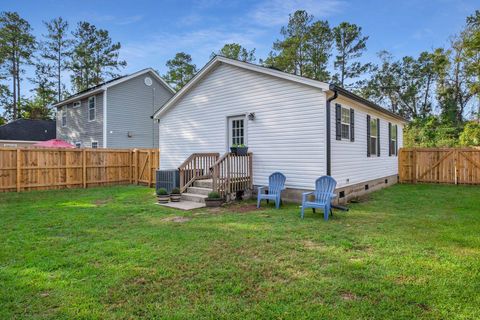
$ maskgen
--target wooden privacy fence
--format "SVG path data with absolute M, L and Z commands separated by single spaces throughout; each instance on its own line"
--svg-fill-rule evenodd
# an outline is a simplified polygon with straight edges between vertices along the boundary
M 159 164 L 159 149 L 64 149 L 42 148 L 0 148 L 0 192 L 13 191 L 41 190 L 69 188 L 86 188 L 95 186 L 125 184 L 141 184 L 152 186 L 155 181 L 155 172 Z
M 480 149 L 472 148 L 401 148 L 398 159 L 399 163 L 399 179 L 401 183 L 436 183 L 459 184 L 480 184 Z

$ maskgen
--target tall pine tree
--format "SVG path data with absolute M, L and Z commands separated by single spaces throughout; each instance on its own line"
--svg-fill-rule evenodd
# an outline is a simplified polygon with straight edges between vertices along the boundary
M 177 91 L 181 89 L 196 73 L 197 71 L 196 65 L 192 63 L 192 59 L 190 55 L 184 52 L 180 52 L 176 54 L 174 58 L 167 61 L 166 65 L 169 69 L 164 77 L 168 83 L 172 85 Z
M 24 71 L 24 66 L 31 63 L 31 59 L 36 46 L 35 38 L 32 34 L 32 29 L 30 25 L 27 21 L 20 17 L 18 13 L 14 12 L 1 12 L 0 17 L 0 61 L 3 61 L 1 68 L 5 70 L 12 82 L 12 104 L 7 106 L 8 117 L 14 120 L 18 118 L 21 104 L 21 75 Z
M 63 89 L 62 76 L 64 71 L 68 69 L 69 57 L 73 40 L 69 38 L 68 30 L 70 25 L 61 16 L 44 23 L 48 33 L 43 36 L 46 40 L 42 42 L 42 48 L 41 57 L 54 66 L 54 76 L 56 84 L 56 101 L 62 100 Z

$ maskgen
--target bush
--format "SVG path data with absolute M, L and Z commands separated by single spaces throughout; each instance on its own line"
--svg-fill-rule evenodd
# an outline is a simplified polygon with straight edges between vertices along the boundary
M 466 124 L 463 131 L 460 135 L 460 145 L 465 146 L 480 146 L 480 122 L 476 122 L 472 121 Z
M 180 194 L 180 189 L 178 188 L 173 188 L 171 192 L 171 194 Z
M 166 189 L 164 188 L 159 188 L 156 192 L 157 195 L 168 195 L 168 193 Z
M 208 199 L 219 199 L 221 198 L 219 193 L 214 191 L 210 192 L 208 195 Z

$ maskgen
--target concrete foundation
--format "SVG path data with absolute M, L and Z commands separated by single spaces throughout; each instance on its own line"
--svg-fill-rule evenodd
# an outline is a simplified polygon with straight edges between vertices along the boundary
M 392 175 L 356 184 L 343 187 L 337 188 L 335 192 L 337 195 L 337 199 L 332 203 L 339 204 L 345 204 L 353 199 L 363 196 L 371 192 L 379 190 L 390 186 L 394 184 L 398 183 L 398 175 Z M 302 199 L 302 193 L 304 192 L 313 191 L 309 190 L 295 189 L 288 188 L 282 192 L 282 199 L 286 201 L 292 202 L 296 202 L 300 203 Z M 256 197 L 257 188 L 255 185 L 252 197 L 253 196 Z

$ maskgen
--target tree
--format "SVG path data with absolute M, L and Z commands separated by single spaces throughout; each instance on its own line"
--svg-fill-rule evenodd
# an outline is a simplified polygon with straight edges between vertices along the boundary
M 174 87 L 177 91 L 181 89 L 197 72 L 196 65 L 192 63 L 192 59 L 190 55 L 184 52 L 180 52 L 176 54 L 174 58 L 167 61 L 166 64 L 169 70 L 164 77 L 166 81 Z
M 36 63 L 36 67 L 34 77 L 28 79 L 36 86 L 30 91 L 34 92 L 34 97 L 28 100 L 25 104 L 26 111 L 25 109 L 22 118 L 45 119 L 49 119 L 51 112 L 50 105 L 55 102 L 57 93 L 56 88 L 56 82 L 54 81 L 57 69 L 53 66 L 40 61 Z
M 468 85 L 472 93 L 477 95 L 478 100 L 477 113 L 477 119 L 480 119 L 480 10 L 476 10 L 475 13 L 467 18 L 467 24 L 466 28 L 464 32 L 464 42 L 466 65 L 466 72 L 468 76 L 472 77 L 473 81 L 471 81 Z
M 460 140 L 460 145 L 465 146 L 480 146 L 480 122 L 477 122 L 471 121 L 467 123 L 466 124 L 464 128 L 464 129 L 460 135 L 459 142 Z
M 23 66 L 31 63 L 31 58 L 36 46 L 35 38 L 32 34 L 32 29 L 29 23 L 23 19 L 15 12 L 2 12 L 0 15 L 0 61 L 3 61 L 3 65 L 12 81 L 12 105 L 9 116 L 13 119 L 17 119 L 19 114 L 21 94 L 21 75 L 24 71 Z
M 68 22 L 59 17 L 48 22 L 43 22 L 48 32 L 43 36 L 47 39 L 42 44 L 42 50 L 41 57 L 47 60 L 47 62 L 54 65 L 54 76 L 56 80 L 56 102 L 62 100 L 62 91 L 63 87 L 62 80 L 62 72 L 68 69 L 68 60 L 73 42 L 73 40 L 68 38 L 68 32 L 69 26 Z
M 119 59 L 119 51 L 121 47 L 120 43 L 113 43 L 107 30 L 98 29 L 93 25 L 87 22 L 79 22 L 76 29 L 73 33 L 74 41 L 71 56 L 71 62 L 69 68 L 73 74 L 71 77 L 73 86 L 77 91 L 81 91 L 104 82 L 107 77 L 113 78 L 118 76 L 117 71 L 126 66 L 126 62 Z
M 378 55 L 381 61 L 381 65 L 372 67 L 372 76 L 359 91 L 361 95 L 380 104 L 389 106 L 392 111 L 408 118 L 424 117 L 430 114 L 432 108 L 431 93 L 436 77 L 436 70 L 435 63 L 440 63 L 440 60 L 437 61 L 435 54 L 423 52 L 417 58 L 406 56 L 396 62 L 392 55 L 386 51 L 382 51 Z
M 369 37 L 362 35 L 362 28 L 354 24 L 351 24 L 347 22 L 343 22 L 333 28 L 333 36 L 335 41 L 336 55 L 334 63 L 334 67 L 337 72 L 334 77 L 334 81 L 338 84 L 343 87 L 347 86 L 346 81 L 356 79 L 368 71 L 370 67 L 370 64 L 361 64 L 358 60 L 366 50 L 366 42 Z
M 298 10 L 289 16 L 289 21 L 287 27 L 282 27 L 280 32 L 283 37 L 283 40 L 278 40 L 272 45 L 275 52 L 271 52 L 268 58 L 264 61 L 264 65 L 272 67 L 301 76 L 305 75 L 306 71 L 306 65 L 308 64 L 307 49 L 308 35 L 310 31 L 310 25 L 314 17 L 303 10 Z
M 317 21 L 312 24 L 309 29 L 308 38 L 307 55 L 309 62 L 306 68 L 306 75 L 310 78 L 326 82 L 330 80 L 330 74 L 328 71 L 328 63 L 333 43 L 332 33 L 327 20 L 323 21 Z
M 211 58 L 212 58 L 217 55 L 223 56 L 228 58 L 246 62 L 255 62 L 256 60 L 255 53 L 255 49 L 251 50 L 250 51 L 243 47 L 239 44 L 235 43 L 228 43 L 230 44 L 225 44 L 217 53 L 213 53 L 211 54 Z

